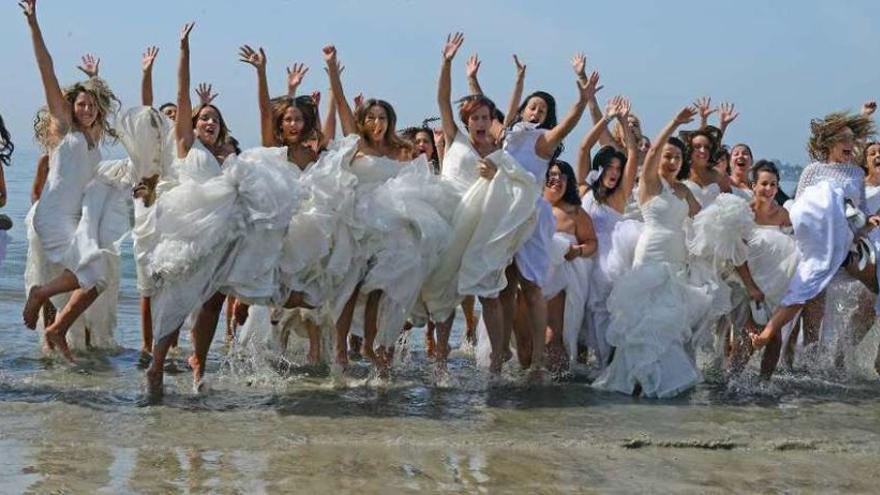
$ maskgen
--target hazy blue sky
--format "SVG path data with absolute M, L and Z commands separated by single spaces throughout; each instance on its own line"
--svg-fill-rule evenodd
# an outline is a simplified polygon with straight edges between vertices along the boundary
M 178 28 L 189 19 L 197 22 L 191 41 L 193 82 L 211 81 L 221 94 L 218 102 L 235 135 L 248 147 L 257 143 L 258 123 L 254 69 L 237 61 L 237 47 L 243 43 L 265 46 L 269 56 L 270 86 L 273 95 L 284 91 L 284 66 L 297 60 L 312 66 L 302 92 L 327 88 L 320 50 L 327 42 L 336 44 L 346 69 L 344 83 L 349 97 L 358 91 L 390 100 L 397 110 L 401 127 L 437 113 L 434 97 L 442 43 L 448 31 L 463 30 L 467 38 L 454 68 L 454 95 L 465 95 L 464 64 L 467 55 L 477 51 L 484 61 L 480 77 L 487 94 L 506 108 L 514 73 L 511 55 L 515 51 L 528 66 L 526 92 L 542 88 L 557 96 L 562 114 L 576 96 L 569 59 L 575 51 L 587 52 L 589 67 L 600 70 L 605 88 L 598 94 L 601 102 L 618 93 L 629 96 L 650 137 L 679 109 L 701 95 L 734 102 L 742 114 L 730 129 L 727 141 L 750 142 L 757 156 L 803 164 L 809 120 L 835 109 L 858 108 L 864 99 L 880 97 L 880 1 L 744 1 L 728 2 L 664 1 L 598 2 L 577 1 L 435 2 L 392 0 L 307 1 L 291 0 L 231 1 L 157 0 L 137 2 L 97 0 L 39 0 L 38 15 L 62 85 L 81 78 L 75 67 L 81 54 L 90 50 L 102 58 L 102 73 L 126 105 L 139 104 L 140 55 L 147 44 L 157 44 L 161 50 L 154 72 L 156 104 L 174 97 Z M 32 148 L 30 121 L 43 96 L 24 18 L 13 0 L 0 5 L 0 44 L 3 48 L 0 109 L 21 149 Z M 588 127 L 583 122 L 567 141 L 571 151 Z

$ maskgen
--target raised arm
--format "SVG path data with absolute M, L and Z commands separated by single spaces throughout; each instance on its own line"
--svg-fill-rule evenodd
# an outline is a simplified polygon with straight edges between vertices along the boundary
M 623 170 L 621 186 L 615 192 L 616 201 L 620 202 L 621 206 L 625 206 L 627 200 L 630 196 L 634 187 L 636 175 L 638 171 L 638 142 L 633 131 L 629 126 L 627 122 L 627 118 L 631 109 L 630 103 L 626 98 L 621 98 L 618 108 L 617 117 L 624 132 L 624 143 L 626 147 L 627 160 Z
M 47 105 L 51 116 L 65 128 L 71 124 L 71 112 L 69 104 L 64 97 L 56 76 L 52 59 L 45 44 L 36 16 L 36 0 L 24 0 L 19 3 L 26 18 L 31 31 L 33 46 L 45 94 Z
M 481 63 L 476 53 L 468 58 L 466 66 L 466 73 L 469 91 L 470 94 L 475 95 L 482 95 L 484 94 L 478 80 L 478 73 Z
M 346 100 L 340 77 L 341 72 L 339 63 L 337 59 L 337 51 L 334 45 L 328 45 L 323 48 L 323 52 L 329 78 L 331 91 L 336 101 L 337 109 L 341 123 L 344 136 L 357 133 L 357 123 L 353 112 L 349 104 Z
M 294 63 L 292 67 L 287 67 L 287 78 L 288 96 L 292 98 L 296 98 L 296 93 L 298 88 L 301 84 L 305 76 L 310 68 L 303 63 Z
M 719 115 L 720 121 L 720 128 L 722 136 L 726 133 L 726 130 L 731 123 L 738 117 L 738 113 L 735 109 L 735 105 L 731 103 L 722 103 L 720 107 L 720 111 Z
M 509 127 L 514 121 L 521 102 L 523 92 L 525 73 L 526 75 L 526 65 L 519 62 L 517 55 L 513 54 L 513 58 L 516 66 L 516 79 L 513 92 L 508 106 L 508 110 L 505 116 L 504 126 Z
M 591 167 L 591 150 L 599 140 L 602 133 L 606 131 L 608 122 L 617 116 L 622 98 L 618 96 L 611 99 L 606 107 L 606 112 L 596 121 L 591 129 L 584 137 L 578 149 L 576 175 L 577 182 L 579 186 L 586 186 L 586 179 Z
M 159 50 L 156 46 L 149 46 L 142 56 L 142 70 L 141 93 L 141 102 L 143 106 L 152 107 L 154 100 L 152 80 L 152 70 L 154 62 L 158 54 Z
M 322 134 L 322 140 L 320 144 L 319 149 L 327 146 L 335 138 L 337 123 L 337 103 L 332 90 L 330 88 L 327 107 L 327 115 L 323 121 Z
M 667 124 L 653 142 L 646 155 L 644 163 L 641 170 L 639 182 L 639 204 L 643 203 L 661 191 L 661 184 L 659 174 L 659 166 L 662 153 L 667 141 L 679 126 L 692 121 L 697 112 L 693 107 L 685 107 Z
M 718 112 L 718 108 L 711 108 L 711 97 L 703 97 L 696 99 L 693 103 L 693 107 L 697 109 L 700 117 L 700 129 L 705 128 L 708 124 L 708 120 L 712 113 Z
M 260 113 L 260 124 L 262 145 L 268 147 L 277 146 L 281 144 L 275 135 L 272 117 L 272 112 L 266 72 L 266 64 L 267 58 L 265 52 L 261 47 L 256 51 L 248 45 L 243 45 L 239 50 L 240 61 L 251 65 L 256 69 L 258 81 L 258 106 Z
M 463 34 L 459 32 L 447 36 L 446 42 L 442 51 L 442 62 L 438 85 L 437 101 L 440 113 L 442 127 L 446 143 L 452 143 L 458 131 L 454 118 L 451 102 L 451 68 L 452 62 L 458 50 L 461 46 L 464 40 Z
M 578 93 L 578 100 L 562 120 L 553 128 L 542 134 L 538 139 L 536 143 L 536 152 L 539 157 L 550 158 L 565 137 L 574 129 L 582 115 L 586 106 L 587 102 L 596 92 L 599 79 L 599 72 L 593 72 L 585 83 L 581 81 L 577 81 Z
M 192 124 L 192 105 L 189 93 L 190 87 L 190 57 L 189 36 L 194 26 L 194 22 L 183 25 L 180 35 L 180 54 L 178 71 L 177 112 L 177 117 L 175 121 L 175 134 L 177 142 L 177 148 L 178 158 L 185 158 L 194 142 L 194 132 Z

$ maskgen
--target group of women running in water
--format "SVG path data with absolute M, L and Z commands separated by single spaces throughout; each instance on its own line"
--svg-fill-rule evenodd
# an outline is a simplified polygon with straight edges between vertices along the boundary
M 114 346 L 122 238 L 131 233 L 141 301 L 143 347 L 141 353 L 150 395 L 162 396 L 163 373 L 183 327 L 191 330 L 193 349 L 188 361 L 196 390 L 202 386 L 207 358 L 225 304 L 232 339 L 265 341 L 281 355 L 302 343 L 309 363 L 332 362 L 344 370 L 351 356 L 361 355 L 387 377 L 402 335 L 422 325 L 438 377 L 445 377 L 455 311 L 461 305 L 467 325 L 462 344 L 495 377 L 507 362 L 518 362 L 534 381 L 590 363 L 596 388 L 657 398 L 677 396 L 703 380 L 698 353 L 734 375 L 761 349 L 760 375 L 769 379 L 780 362 L 791 367 L 798 348 L 813 345 L 825 350 L 843 367 L 845 343 L 858 343 L 873 325 L 877 287 L 874 253 L 880 221 L 880 143 L 873 142 L 875 103 L 866 103 L 859 114 L 840 112 L 812 121 L 808 151 L 814 162 L 804 170 L 792 201 L 779 189 L 780 173 L 772 161 L 756 160 L 747 144 L 723 145 L 725 131 L 738 115 L 732 104 L 714 108 L 707 97 L 677 112 L 652 141 L 646 137 L 628 99 L 616 95 L 603 107 L 598 104 L 599 73 L 587 71 L 583 54 L 573 57 L 575 103 L 562 115 L 553 96 L 540 90 L 523 97 L 526 67 L 516 56 L 515 89 L 505 113 L 482 91 L 478 79 L 480 60 L 474 55 L 465 63 L 470 94 L 453 102 L 451 69 L 465 38 L 458 32 L 447 37 L 441 51 L 437 99 L 439 122 L 398 131 L 395 108 L 385 100 L 346 96 L 336 47 L 322 49 L 330 86 L 325 114 L 319 113 L 320 93 L 296 95 L 309 68 L 299 64 L 289 68 L 287 92 L 274 98 L 268 87 L 266 51 L 245 45 L 238 55 L 256 71 L 261 144 L 244 150 L 231 134 L 209 85 L 199 85 L 196 104 L 191 100 L 190 40 L 195 24 L 186 24 L 180 32 L 177 100 L 153 109 L 152 68 L 159 50 L 150 46 L 143 55 L 142 106 L 124 110 L 106 82 L 99 77 L 99 60 L 88 54 L 80 67 L 88 79 L 62 88 L 37 20 L 35 0 L 20 2 L 30 30 L 46 99 L 34 127 L 46 156 L 40 160 L 28 218 L 27 300 L 22 311 L 25 327 L 41 330 L 45 349 L 74 361 L 76 350 Z M 594 124 L 578 146 L 574 166 L 560 159 L 563 143 L 587 111 Z M 119 160 L 102 160 L 101 144 L 121 142 L 128 156 Z M 8 166 L 13 146 L 4 127 L 2 161 Z M 719 126 L 708 124 L 717 111 Z

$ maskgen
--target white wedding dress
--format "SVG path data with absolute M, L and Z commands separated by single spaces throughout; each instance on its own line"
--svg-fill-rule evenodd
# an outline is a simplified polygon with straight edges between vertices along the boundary
M 421 289 L 421 298 L 428 314 L 436 321 L 444 321 L 450 317 L 465 295 L 474 295 L 482 297 L 496 297 L 507 285 L 504 272 L 516 253 L 532 233 L 536 200 L 541 192 L 531 175 L 503 150 L 496 151 L 486 157 L 497 166 L 497 174 L 490 180 L 481 179 L 478 173 L 480 156 L 470 143 L 466 133 L 459 130 L 445 154 L 441 174 L 442 179 L 454 186 L 454 190 L 458 203 L 452 218 L 452 230 L 447 244 Z
M 186 157 L 175 162 L 180 183 L 159 197 L 156 203 L 154 244 L 144 248 L 148 255 L 148 274 L 156 281 L 156 289 L 151 301 L 155 337 L 160 339 L 174 332 L 185 320 L 188 315 L 218 291 L 235 296 L 250 304 L 276 304 L 282 297 L 279 262 L 284 237 L 291 217 L 301 198 L 297 169 L 289 165 L 285 148 L 256 148 L 227 158 L 222 166 L 197 139 Z
M 695 386 L 702 378 L 688 349 L 693 328 L 705 317 L 712 303 L 713 295 L 703 287 L 692 285 L 689 281 L 687 264 L 688 258 L 684 226 L 689 213 L 686 201 L 676 196 L 664 181 L 661 192 L 640 206 L 646 224 L 636 247 L 633 269 L 627 276 L 617 281 L 608 299 L 611 322 L 608 333 L 608 342 L 617 349 L 611 363 L 593 383 L 596 388 L 630 394 L 639 385 L 643 396 L 658 398 L 673 397 Z
M 580 337 L 586 325 L 585 312 L 591 289 L 591 274 L 594 269 L 594 258 L 578 257 L 566 261 L 565 256 L 572 244 L 578 244 L 576 237 L 571 234 L 563 232 L 555 232 L 553 239 L 553 246 L 551 252 L 551 264 L 546 284 L 543 290 L 546 299 L 551 299 L 561 292 L 565 292 L 565 298 L 562 335 L 565 353 L 572 364 L 576 361 Z
M 47 283 L 67 270 L 73 273 L 84 291 L 95 288 L 99 291 L 99 297 L 68 331 L 67 340 L 72 350 L 86 349 L 86 328 L 89 334 L 89 346 L 97 348 L 116 348 L 114 337 L 119 281 L 119 245 L 130 229 L 128 204 L 131 184 L 127 181 L 128 160 L 101 160 L 101 153 L 97 146 L 91 147 L 83 133 L 70 130 L 50 154 L 49 173 L 39 201 L 33 205 L 26 221 L 29 244 L 25 281 L 27 292 L 35 285 Z M 52 304 L 60 310 L 70 298 L 68 293 L 52 297 Z

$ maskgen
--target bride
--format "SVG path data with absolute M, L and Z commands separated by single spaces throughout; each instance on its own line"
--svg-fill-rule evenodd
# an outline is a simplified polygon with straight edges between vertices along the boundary
M 597 388 L 657 398 L 673 397 L 694 386 L 702 376 L 688 352 L 693 324 L 703 318 L 713 299 L 702 288 L 688 284 L 687 265 L 687 251 L 684 225 L 687 218 L 699 212 L 700 207 L 690 190 L 675 179 L 682 163 L 685 147 L 681 141 L 671 136 L 677 127 L 692 120 L 696 111 L 689 107 L 681 110 L 656 139 L 648 153 L 640 175 L 639 200 L 646 225 L 637 243 L 633 269 L 628 277 L 617 282 L 608 300 L 608 307 L 612 319 L 608 334 L 609 343 L 617 348 L 613 360 L 594 383 Z M 651 311 L 634 311 L 633 301 Z

